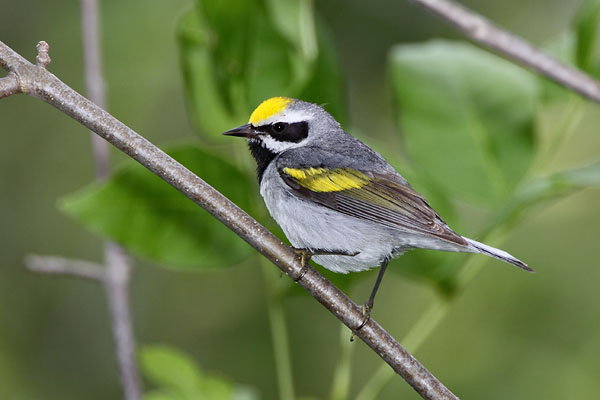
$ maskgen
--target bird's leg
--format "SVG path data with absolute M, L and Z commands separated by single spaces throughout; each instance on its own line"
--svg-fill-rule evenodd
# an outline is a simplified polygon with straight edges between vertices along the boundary
M 355 330 L 359 330 L 370 320 L 370 315 L 374 305 L 374 299 L 383 278 L 383 276 L 389 263 L 390 259 L 389 257 L 385 257 L 381 264 L 379 272 L 374 286 L 369 297 L 368 301 L 362 305 L 362 311 L 364 319 L 360 326 Z
M 342 250 L 328 250 L 320 249 L 298 248 L 294 248 L 294 249 L 300 258 L 300 261 L 303 267 L 298 277 L 294 279 L 297 283 L 308 271 L 310 259 L 314 256 L 325 255 L 356 256 L 360 252 L 355 252 L 353 253 Z

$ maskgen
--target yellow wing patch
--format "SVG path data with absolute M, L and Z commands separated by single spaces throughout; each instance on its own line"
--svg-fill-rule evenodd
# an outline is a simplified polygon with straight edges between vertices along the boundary
M 256 125 L 260 122 L 284 110 L 293 100 L 293 99 L 286 97 L 274 97 L 264 101 L 254 110 L 249 119 L 249 123 Z
M 320 168 L 294 169 L 285 167 L 282 171 L 293 178 L 302 186 L 314 192 L 336 192 L 351 189 L 358 189 L 368 184 L 370 180 L 367 176 L 358 171 L 345 168 L 336 168 L 332 169 Z

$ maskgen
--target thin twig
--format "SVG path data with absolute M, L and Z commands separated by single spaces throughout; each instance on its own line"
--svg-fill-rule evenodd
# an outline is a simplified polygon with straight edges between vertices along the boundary
M 305 271 L 295 251 L 289 247 L 237 206 L 189 170 L 98 106 L 77 93 L 45 69 L 33 66 L 0 41 L 0 64 L 9 66 L 19 77 L 27 94 L 41 99 L 78 121 L 133 158 L 209 212 L 295 280 L 369 346 L 415 389 L 424 399 L 457 399 L 451 392 L 377 323 L 372 318 L 359 330 L 354 330 L 361 325 L 364 318 L 361 307 L 357 305 L 312 267 Z
M 565 64 L 545 53 L 535 48 L 525 40 L 498 27 L 482 16 L 456 3 L 446 0 L 409 0 L 412 2 L 431 12 L 458 28 L 473 41 L 491 49 L 503 56 L 519 64 L 533 69 L 548 78 L 593 101 L 600 103 L 600 82 L 581 71 Z
M 129 289 L 129 281 L 131 266 L 125 251 L 119 246 L 110 242 L 105 242 L 104 247 L 106 270 L 106 277 L 104 284 L 108 304 L 116 356 L 125 400 L 137 400 L 141 398 L 141 386 L 135 356 L 135 342 L 130 312 Z M 99 16 L 97 0 L 81 0 L 81 18 L 85 72 L 86 90 L 90 100 L 100 107 L 106 109 L 106 97 L 102 66 L 99 26 Z M 106 179 L 109 173 L 109 149 L 108 144 L 93 132 L 90 132 L 96 179 L 100 181 Z
M 129 290 L 129 282 L 131 267 L 127 255 L 121 247 L 108 241 L 105 245 L 106 275 L 104 286 L 108 303 L 116 354 L 120 372 L 120 377 L 124 393 L 124 399 L 129 400 L 137 400 L 141 398 L 141 388 L 135 355 L 135 342 L 130 311 Z
M 86 92 L 89 99 L 102 108 L 106 109 L 106 87 L 103 76 L 101 57 L 98 10 L 98 5 L 96 0 L 81 0 L 81 17 L 83 44 L 83 49 L 85 72 Z M 92 132 L 90 132 L 92 144 L 92 150 L 94 157 L 95 171 L 97 179 L 102 180 L 106 179 L 109 173 L 109 148 L 106 142 Z
M 27 255 L 24 261 L 27 268 L 32 271 L 36 272 L 76 277 L 101 282 L 104 280 L 105 270 L 102 266 L 92 262 L 81 260 L 68 259 L 63 257 L 47 256 Z

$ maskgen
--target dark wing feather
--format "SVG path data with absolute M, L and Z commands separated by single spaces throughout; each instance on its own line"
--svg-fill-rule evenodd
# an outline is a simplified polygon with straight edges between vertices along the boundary
M 320 190 L 306 178 L 293 174 L 285 173 L 286 169 L 280 169 L 280 175 L 294 193 L 299 196 L 310 200 L 328 208 L 353 217 L 370 221 L 390 228 L 406 230 L 427 235 L 432 235 L 441 239 L 458 244 L 468 246 L 467 242 L 460 236 L 451 230 L 420 194 L 413 190 L 400 176 L 390 173 L 376 174 L 357 171 L 344 168 L 344 174 L 353 173 L 360 177 L 361 183 L 355 187 L 348 188 L 342 185 L 336 190 Z M 321 167 L 318 172 L 311 172 L 311 178 L 331 179 L 332 185 L 336 185 L 336 174 L 342 169 L 328 169 Z M 323 176 L 316 176 L 319 172 Z

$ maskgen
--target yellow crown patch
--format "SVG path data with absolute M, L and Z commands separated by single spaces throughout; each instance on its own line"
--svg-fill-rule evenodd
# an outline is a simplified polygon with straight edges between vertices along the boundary
M 249 123 L 255 125 L 264 120 L 284 110 L 293 100 L 293 99 L 286 97 L 274 97 L 264 101 L 254 110 L 249 119 Z

